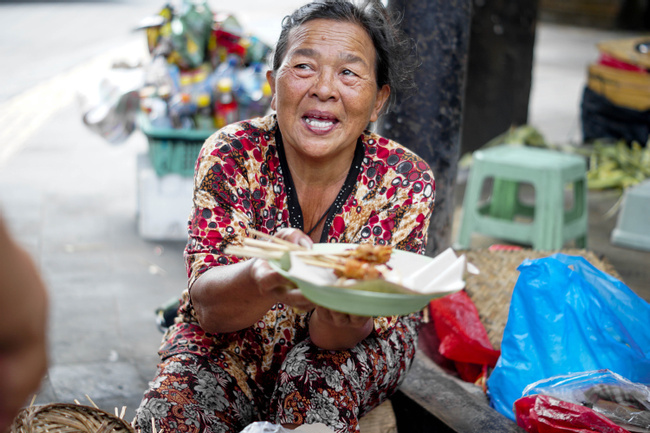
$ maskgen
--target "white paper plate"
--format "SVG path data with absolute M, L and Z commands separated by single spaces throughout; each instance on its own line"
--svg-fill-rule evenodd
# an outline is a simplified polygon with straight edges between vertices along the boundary
M 464 288 L 463 275 L 465 271 L 465 257 L 457 258 L 451 249 L 434 258 L 394 249 L 388 264 L 402 276 L 402 285 L 419 293 L 391 293 L 394 284 L 383 280 L 363 281 L 344 287 L 334 285 L 336 278 L 332 270 L 304 264 L 299 258 L 292 257 L 292 267 L 287 271 L 282 269 L 279 262 L 271 261 L 271 266 L 287 278 L 295 283 L 305 296 L 316 304 L 336 311 L 363 316 L 383 316 L 404 315 L 421 310 L 432 300 L 460 290 Z M 338 252 L 352 248 L 357 248 L 358 244 L 314 244 L 314 251 Z M 450 276 L 450 270 L 456 269 L 454 276 Z

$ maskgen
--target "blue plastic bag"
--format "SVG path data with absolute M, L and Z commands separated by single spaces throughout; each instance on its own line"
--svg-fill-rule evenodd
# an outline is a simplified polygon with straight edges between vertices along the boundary
M 518 268 L 520 274 L 514 289 L 501 346 L 501 355 L 488 380 L 488 394 L 491 406 L 510 419 L 515 420 L 513 405 L 528 384 L 556 376 L 593 370 L 608 369 L 636 383 L 650 384 L 650 305 L 618 280 L 594 267 L 585 258 L 556 254 L 547 258 L 524 261 Z

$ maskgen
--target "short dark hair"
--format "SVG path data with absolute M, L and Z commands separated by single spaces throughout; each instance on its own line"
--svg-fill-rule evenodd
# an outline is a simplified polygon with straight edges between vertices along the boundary
M 384 110 L 388 112 L 395 102 L 396 95 L 408 93 L 415 89 L 413 74 L 417 64 L 417 58 L 414 42 L 405 35 L 398 26 L 399 18 L 392 16 L 379 0 L 364 0 L 358 4 L 350 0 L 315 0 L 298 9 L 283 19 L 281 33 L 277 42 L 272 61 L 272 69 L 274 73 L 278 71 L 286 53 L 289 37 L 291 30 L 311 20 L 318 19 L 328 19 L 343 22 L 348 22 L 359 25 L 366 30 L 373 43 L 376 54 L 376 63 L 375 68 L 378 89 L 386 84 L 390 86 L 391 92 Z

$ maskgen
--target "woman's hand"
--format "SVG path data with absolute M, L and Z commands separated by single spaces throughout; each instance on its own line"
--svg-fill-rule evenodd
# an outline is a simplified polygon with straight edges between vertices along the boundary
M 292 282 L 288 280 L 271 268 L 267 261 L 263 260 L 256 260 L 252 269 L 253 277 L 258 283 L 260 294 L 272 297 L 275 301 L 291 306 L 302 311 L 309 311 L 315 307 L 296 287 Z M 293 228 L 283 228 L 276 233 L 275 237 L 311 249 L 313 244 L 312 240 L 304 233 L 301 230 Z
M 221 333 L 234 332 L 251 326 L 267 313 L 274 304 L 282 303 L 303 311 L 308 311 L 315 308 L 291 282 L 276 271 L 265 260 L 253 259 L 229 265 L 214 267 L 199 277 L 192 286 L 190 292 L 192 303 L 201 327 L 208 333 Z M 313 244 L 310 238 L 298 229 L 288 228 L 279 230 L 276 237 L 310 248 Z
M 260 287 L 262 292 L 266 291 L 279 301 L 304 311 L 316 308 L 310 320 L 310 336 L 315 345 L 325 350 L 341 350 L 350 349 L 368 336 L 373 330 L 374 322 L 371 317 L 359 316 L 338 312 L 314 305 L 297 290 L 293 290 L 293 284 L 272 270 L 266 261 L 260 261 L 255 266 L 259 274 L 259 281 L 263 282 Z M 289 228 L 278 231 L 276 237 L 310 248 L 314 242 L 304 233 L 297 229 Z M 272 274 L 265 274 L 268 268 Z M 278 276 L 282 280 L 275 280 Z
M 310 250 L 313 246 L 313 242 L 311 238 L 301 230 L 293 228 L 283 228 L 278 230 L 275 236 L 280 239 L 299 245 Z
M 342 350 L 349 349 L 353 347 L 368 336 L 374 330 L 374 322 L 372 317 L 360 316 L 356 316 L 327 309 L 319 306 L 315 310 L 310 320 L 310 335 L 313 343 L 320 348 L 328 350 Z
M 252 266 L 251 272 L 253 280 L 257 282 L 258 289 L 261 296 L 266 298 L 270 298 L 272 304 L 281 303 L 288 305 L 301 311 L 308 311 L 316 307 L 295 286 L 292 282 L 288 280 L 272 268 L 266 260 L 254 259 Z

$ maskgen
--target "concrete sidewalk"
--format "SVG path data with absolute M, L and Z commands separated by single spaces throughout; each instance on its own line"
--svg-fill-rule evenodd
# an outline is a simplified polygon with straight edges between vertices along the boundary
M 136 229 L 135 163 L 137 153 L 146 151 L 146 142 L 142 134 L 134 134 L 128 142 L 118 147 L 111 147 L 83 127 L 76 107 L 69 105 L 53 116 L 0 171 L 0 201 L 4 215 L 15 235 L 25 244 L 40 266 L 49 289 L 51 298 L 50 335 L 50 371 L 35 402 L 71 402 L 76 399 L 87 404 L 86 393 L 102 408 L 128 406 L 127 416 L 132 416 L 148 380 L 152 379 L 157 359 L 156 353 L 161 335 L 154 322 L 154 309 L 172 296 L 180 294 L 184 287 L 185 273 L 182 257 L 183 244 L 178 242 L 148 242 L 140 238 Z
M 7 63 L 0 75 L 3 86 L 0 96 L 0 210 L 14 235 L 30 252 L 41 269 L 51 296 L 50 333 L 50 368 L 35 403 L 78 401 L 89 405 L 86 394 L 100 407 L 110 411 L 127 406 L 126 419 L 131 420 L 149 381 L 154 375 L 161 334 L 155 323 L 154 309 L 172 297 L 180 295 L 186 283 L 182 242 L 151 242 L 143 239 L 137 231 L 136 157 L 147 152 L 146 137 L 136 131 L 127 142 L 112 146 L 82 125 L 78 92 L 97 88 L 113 61 L 147 59 L 145 34 L 131 31 L 143 17 L 157 13 L 165 3 L 155 0 L 135 0 L 127 2 L 113 2 L 29 4 L 0 4 L 0 34 L 4 36 L 0 53 Z M 219 12 L 233 12 L 244 27 L 271 44 L 277 37 L 282 17 L 305 2 L 301 0 L 285 0 L 272 6 L 264 0 L 241 0 L 234 4 L 221 4 Z
M 67 101 L 27 131 L 19 130 L 22 142 L 0 164 L 0 207 L 13 232 L 32 254 L 42 270 L 51 294 L 50 341 L 51 366 L 35 403 L 86 401 L 86 395 L 108 412 L 126 405 L 126 419 L 131 420 L 149 380 L 153 377 L 161 335 L 154 322 L 154 309 L 183 290 L 186 278 L 182 256 L 183 242 L 151 242 L 140 238 L 136 226 L 136 157 L 147 149 L 145 136 L 136 131 L 123 145 L 111 146 L 83 126 L 79 109 L 73 102 Z M 531 107 L 531 122 L 553 142 L 576 140 L 579 135 L 579 95 L 584 84 L 586 64 L 596 58 L 595 42 L 618 36 L 613 33 L 540 24 Z M 589 248 L 610 260 L 628 284 L 644 298 L 650 300 L 648 269 L 650 253 L 615 247 L 608 241 L 615 219 L 604 220 L 603 215 L 617 200 L 615 193 L 590 193 L 589 202 L 590 215 Z M 462 183 L 456 196 L 462 199 Z M 0 130 L 10 125 L 1 120 Z M 486 245 L 494 240 L 478 240 Z

